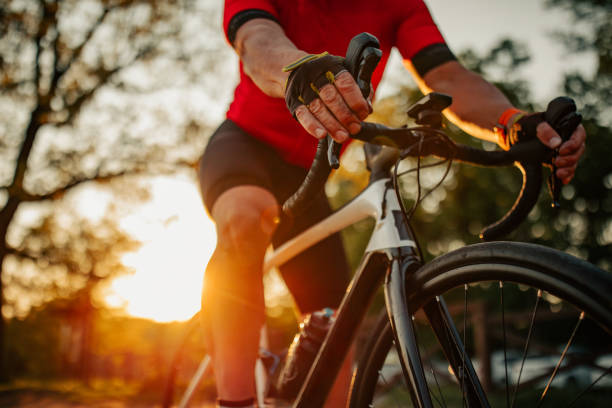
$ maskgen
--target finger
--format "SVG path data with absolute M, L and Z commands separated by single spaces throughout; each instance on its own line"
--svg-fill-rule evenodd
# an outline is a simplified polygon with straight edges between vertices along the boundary
M 317 98 L 311 102 L 308 108 L 312 114 L 323 126 L 333 139 L 339 142 L 344 142 L 349 136 L 347 131 L 336 119 L 329 111 L 320 99 Z
M 334 116 L 341 124 L 344 128 L 349 130 L 353 134 L 360 130 L 360 120 L 349 108 L 340 94 L 334 85 L 329 84 L 322 87 L 319 91 L 319 97 Z
M 565 184 L 569 183 L 574 176 L 576 168 L 576 164 L 574 166 L 557 169 L 556 173 L 555 173 L 557 177 L 558 178 Z
M 586 132 L 583 126 L 581 125 L 576 128 L 576 129 L 569 140 L 564 143 L 563 144 L 558 152 L 562 155 L 570 154 L 576 151 L 583 146 L 586 140 Z
M 561 137 L 557 133 L 547 122 L 541 122 L 536 129 L 536 136 L 543 144 L 552 149 L 556 148 L 561 145 L 562 141 Z
M 559 168 L 568 167 L 577 164 L 580 158 L 586 149 L 584 144 L 577 148 L 579 149 L 571 154 L 560 155 L 555 159 L 554 164 Z
M 312 114 L 305 105 L 301 105 L 295 110 L 295 114 L 298 121 L 307 132 L 316 138 L 320 139 L 326 136 L 327 132 L 324 127 Z
M 357 116 L 360 120 L 364 120 L 369 115 L 370 111 L 367 101 L 364 98 L 359 87 L 350 73 L 345 71 L 340 73 L 335 79 L 335 85 L 344 100 L 348 106 Z M 371 88 L 369 95 L 372 95 Z

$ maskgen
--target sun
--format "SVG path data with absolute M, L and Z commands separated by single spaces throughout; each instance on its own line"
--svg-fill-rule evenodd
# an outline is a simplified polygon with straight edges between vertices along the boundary
M 125 255 L 122 262 L 132 269 L 133 273 L 115 278 L 106 286 L 103 297 L 108 306 L 122 309 L 129 315 L 163 322 L 187 320 L 200 309 L 200 300 L 204 271 L 216 244 L 216 236 L 214 225 L 205 212 L 195 181 L 187 176 L 179 177 L 157 177 L 151 181 L 151 199 L 132 214 L 122 219 L 119 224 L 131 235 L 143 243 L 137 251 Z

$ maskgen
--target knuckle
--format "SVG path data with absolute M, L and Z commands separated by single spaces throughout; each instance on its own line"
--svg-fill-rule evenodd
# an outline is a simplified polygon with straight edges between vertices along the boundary
M 320 99 L 315 99 L 314 101 L 310 103 L 309 108 L 309 109 L 315 116 L 319 116 L 323 114 L 324 113 L 326 109 L 324 105 L 322 104 Z
M 329 84 L 327 84 L 322 87 L 319 91 L 319 95 L 322 100 L 326 103 L 332 102 L 332 101 L 336 100 L 338 95 L 336 90 L 333 85 Z
M 362 98 L 357 101 L 357 102 L 352 105 L 351 104 L 351 109 L 355 112 L 359 112 L 359 119 L 363 120 L 368 114 L 369 110 L 367 102 L 363 99 Z
M 578 149 L 574 154 L 568 156 L 573 162 L 577 162 L 580 158 L 582 155 L 583 151 L 582 149 Z
M 311 135 L 316 136 L 316 131 L 318 128 L 316 124 L 312 123 L 305 126 L 306 131 Z
M 303 104 L 296 109 L 295 114 L 298 119 L 299 122 L 303 124 L 303 121 L 306 120 L 307 116 L 308 110 Z
M 580 147 L 580 145 L 571 140 L 565 142 L 561 148 L 560 153 L 565 156 L 570 155 L 578 151 Z
M 536 132 L 539 138 L 540 137 L 546 138 L 548 139 L 555 136 L 557 134 L 556 133 L 553 129 L 546 121 L 539 123 L 536 128 Z
M 352 77 L 348 72 L 344 72 L 335 77 L 335 83 L 336 87 L 342 90 L 352 90 L 356 85 L 356 83 Z
M 322 123 L 324 127 L 328 130 L 329 133 L 333 134 L 338 131 L 342 129 L 341 125 L 330 115 L 322 119 Z
M 340 109 L 336 114 L 337 119 L 344 125 L 348 126 L 350 123 L 354 122 L 353 115 L 346 109 Z

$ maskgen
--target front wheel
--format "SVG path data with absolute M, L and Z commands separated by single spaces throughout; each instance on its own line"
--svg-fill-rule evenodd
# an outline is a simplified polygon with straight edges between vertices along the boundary
M 497 242 L 469 246 L 443 256 L 426 265 L 408 279 L 407 288 L 410 307 L 414 319 L 421 356 L 434 406 L 447 407 L 466 407 L 465 385 L 457 378 L 427 321 L 422 307 L 432 301 L 444 299 L 467 352 L 465 359 L 471 361 L 492 407 L 609 407 L 612 400 L 612 278 L 610 274 L 572 256 L 549 248 L 523 243 Z M 382 316 L 372 338 L 365 348 L 355 374 L 350 402 L 350 407 L 413 407 L 393 343 L 393 334 L 386 316 Z

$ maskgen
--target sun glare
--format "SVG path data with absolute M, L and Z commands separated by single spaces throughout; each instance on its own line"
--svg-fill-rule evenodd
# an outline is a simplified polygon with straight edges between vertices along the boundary
M 158 177 L 151 182 L 151 200 L 139 208 L 138 212 L 124 218 L 121 222 L 122 227 L 143 244 L 137 251 L 124 255 L 123 263 L 133 269 L 134 273 L 115 278 L 108 285 L 104 293 L 104 299 L 109 306 L 122 309 L 130 315 L 164 322 L 190 319 L 199 309 L 203 276 L 205 267 L 214 249 L 216 242 L 216 236 L 213 223 L 206 215 L 196 186 L 192 180 L 185 177 Z

